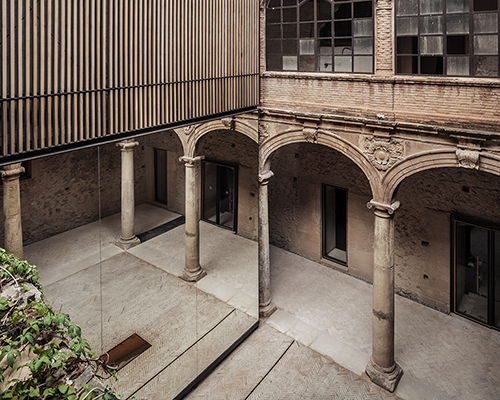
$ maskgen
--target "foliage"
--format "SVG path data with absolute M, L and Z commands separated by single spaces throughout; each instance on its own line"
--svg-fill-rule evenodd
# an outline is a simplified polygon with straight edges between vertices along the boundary
M 89 344 L 81 335 L 81 328 L 70 323 L 69 315 L 55 312 L 47 302 L 45 296 L 36 296 L 29 293 L 26 301 L 13 300 L 6 297 L 0 297 L 0 385 L 6 388 L 0 394 L 0 399 L 85 400 L 97 399 L 112 400 L 117 399 L 116 395 L 110 390 L 87 385 L 76 388 L 72 382 L 79 377 L 87 366 L 91 366 L 95 376 L 99 361 L 91 350 Z M 33 286 L 43 293 L 43 289 L 36 268 L 0 249 L 0 293 L 5 285 L 14 285 L 19 292 L 27 293 Z

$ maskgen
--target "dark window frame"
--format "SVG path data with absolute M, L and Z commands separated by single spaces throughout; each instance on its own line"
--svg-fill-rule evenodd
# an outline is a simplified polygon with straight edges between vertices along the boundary
M 324 0 L 331 5 L 329 18 L 318 19 L 318 0 L 303 0 L 291 5 L 292 1 L 286 0 L 276 0 L 270 2 L 266 10 L 266 71 L 283 71 L 306 72 L 364 74 L 373 74 L 375 58 L 375 36 L 374 32 L 375 18 L 375 2 L 363 0 L 346 0 L 339 2 Z M 370 21 L 369 35 L 355 35 L 354 26 L 357 21 Z M 310 20 L 301 20 L 300 8 L 312 1 L 314 17 Z M 335 18 L 335 6 L 345 6 L 350 5 L 350 16 L 341 19 Z M 335 35 L 336 25 L 350 23 L 350 30 L 349 35 Z M 362 12 L 366 12 L 366 6 L 363 10 L 364 3 L 371 3 L 370 16 L 354 17 L 356 8 Z M 335 43 L 346 42 L 346 48 L 351 54 L 336 54 Z M 295 21 L 285 21 L 284 11 L 295 10 Z M 312 26 L 313 33 L 302 37 L 301 29 L 307 28 L 308 25 Z M 287 38 L 283 30 L 287 27 L 296 33 L 295 37 Z M 285 68 L 285 57 L 293 57 L 287 60 L 292 64 L 295 60 L 295 67 Z M 326 32 L 330 23 L 329 35 L 322 34 L 318 31 L 323 23 Z M 340 68 L 340 64 L 336 67 L 336 60 L 347 62 L 344 68 Z M 363 63 L 367 57 L 371 59 L 367 69 Z M 350 59 L 350 71 L 346 68 Z M 270 36 L 271 31 L 278 37 Z M 363 47 L 363 41 L 369 45 Z M 321 42 L 327 45 L 321 47 Z M 327 41 L 331 41 L 329 47 Z M 301 51 L 301 43 L 304 47 Z M 272 12 L 274 16 L 271 20 Z M 292 16 L 293 12 L 288 14 Z
M 498 0 L 496 10 L 474 10 L 475 0 L 468 0 L 468 11 L 461 11 L 451 10 L 447 13 L 447 1 L 443 0 L 441 9 L 435 12 L 423 13 L 420 0 L 416 2 L 417 14 L 399 14 L 399 1 L 395 1 L 395 22 L 394 37 L 395 49 L 394 54 L 395 70 L 397 75 L 412 75 L 458 77 L 500 78 L 500 7 Z M 496 15 L 497 32 L 474 32 L 474 16 L 490 14 Z M 483 54 L 475 49 L 474 39 L 485 36 L 496 37 L 497 47 L 495 54 Z M 420 47 L 425 37 L 429 38 L 434 37 L 441 39 L 442 53 L 426 55 Z M 441 18 L 441 29 L 433 33 L 422 33 L 422 27 L 424 18 Z M 464 17 L 467 32 L 448 32 L 448 28 L 451 24 L 452 17 Z M 401 38 L 416 38 L 417 47 L 416 51 L 405 52 L 398 49 Z M 482 68 L 487 68 L 487 62 L 496 60 L 496 74 L 492 73 L 488 74 L 474 68 L 481 57 L 485 61 Z M 409 34 L 398 30 L 399 21 L 408 28 L 411 18 L 416 18 L 416 33 Z M 460 47 L 459 38 L 464 36 L 464 48 L 462 52 L 455 50 L 448 50 L 450 44 Z M 459 59 L 462 59 L 463 72 L 456 72 L 460 70 Z M 453 61 L 455 61 L 455 72 L 451 69 Z M 434 68 L 433 72 L 429 72 L 429 68 Z M 456 43 L 450 43 L 451 38 Z M 435 61 L 434 66 L 431 61 Z
M 339 264 L 345 267 L 348 267 L 348 199 L 348 189 L 328 184 L 323 184 L 321 190 L 321 196 L 322 212 L 321 216 L 322 232 L 322 241 L 321 250 L 322 258 Z M 326 194 L 327 186 L 335 190 L 335 195 L 337 195 L 337 191 L 341 191 L 345 193 L 345 213 L 344 217 L 345 221 L 345 239 L 344 237 L 345 245 L 345 261 L 335 257 L 328 255 L 327 243 L 327 228 L 326 213 L 327 207 Z

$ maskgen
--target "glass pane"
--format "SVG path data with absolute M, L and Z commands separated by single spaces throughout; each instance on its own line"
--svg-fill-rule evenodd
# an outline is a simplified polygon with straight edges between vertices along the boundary
M 320 41 L 320 45 L 319 50 L 320 54 L 332 54 L 332 40 L 323 39 L 321 40 Z
M 283 56 L 283 70 L 285 70 L 296 71 L 298 66 L 298 61 L 297 56 Z
M 495 252 L 494 256 L 495 264 L 495 268 L 494 275 L 495 279 L 494 292 L 495 293 L 494 310 L 495 319 L 494 323 L 497 328 L 500 328 L 500 232 L 494 232 L 494 246 Z
M 490 76 L 495 77 L 499 76 L 498 56 L 475 56 L 474 59 L 474 76 Z
M 397 54 L 418 54 L 418 37 L 416 36 L 408 36 L 406 37 L 398 37 L 397 40 Z
M 267 28 L 267 38 L 274 39 L 281 39 L 281 25 L 268 25 Z
M 477 55 L 498 55 L 498 35 L 474 35 L 474 53 Z
M 352 72 L 352 57 L 339 56 L 335 56 L 334 59 L 334 71 L 337 72 Z
M 319 70 L 325 72 L 331 72 L 332 70 L 332 57 L 331 55 L 329 56 L 320 56 L 320 61 Z
M 397 18 L 396 23 L 396 31 L 397 35 L 418 35 L 418 17 L 405 17 L 403 18 Z
M 468 12 L 469 10 L 469 0 L 447 0 L 446 3 L 446 11 L 447 13 L 460 12 Z
M 456 311 L 486 323 L 488 323 L 488 230 L 460 223 L 457 223 L 456 242 L 456 275 L 455 279 L 456 293 Z
M 344 55 L 348 55 L 352 54 L 352 39 L 335 39 L 334 44 L 334 54 Z
M 324 23 L 318 23 L 318 37 L 331 37 L 332 35 L 332 26 L 331 28 L 332 23 L 330 22 L 326 22 Z
M 373 54 L 373 39 L 371 38 L 358 38 L 360 39 L 355 39 L 353 40 L 354 46 L 354 54 Z
M 418 73 L 418 57 L 414 56 L 398 56 L 397 59 L 397 73 L 408 74 L 414 74 Z
M 447 57 L 447 75 L 467 76 L 470 74 L 469 59 L 468 57 Z
M 439 55 L 443 54 L 443 36 L 424 36 L 420 38 L 420 54 L 430 54 Z
M 334 26 L 335 32 L 335 36 L 338 37 L 347 36 L 351 36 L 352 34 L 352 21 L 338 21 L 340 22 L 335 22 Z
M 209 162 L 204 162 L 204 181 L 203 204 L 203 219 L 208 220 L 213 222 L 217 222 L 217 165 Z
M 498 33 L 498 13 L 483 13 L 481 14 L 474 14 L 473 21 L 473 25 L 474 33 Z
M 465 14 L 453 14 L 446 16 L 446 24 L 447 22 L 446 31 L 448 33 L 460 33 L 469 34 L 469 15 Z
M 293 6 L 297 5 L 297 0 L 283 0 L 283 6 Z
M 313 55 L 314 53 L 314 48 L 315 40 L 313 39 L 301 39 L 300 42 L 300 54 L 303 55 Z
M 269 5 L 268 3 L 268 8 L 279 7 L 281 2 L 280 0 L 270 0 Z
M 373 21 L 372 19 L 369 19 L 365 20 L 359 20 L 353 21 L 353 36 L 372 36 L 373 34 Z
M 443 75 L 443 57 L 433 56 L 421 56 L 421 64 L 420 73 L 422 74 Z
M 319 0 L 318 2 L 317 19 L 318 21 L 325 20 L 331 20 L 331 6 L 332 8 L 331 2 L 324 0 Z
M 428 34 L 443 33 L 443 17 L 441 16 L 430 16 L 428 17 L 424 17 L 420 18 L 420 33 L 423 34 Z
M 281 40 L 268 40 L 266 45 L 266 49 L 267 53 L 272 54 L 280 54 L 281 52 Z
M 266 69 L 270 71 L 274 71 L 283 69 L 282 68 L 281 60 L 282 61 L 281 55 L 277 55 L 267 54 L 266 61 Z
M 297 40 L 283 40 L 283 54 L 286 55 L 297 55 Z
M 309 0 L 304 4 L 300 7 L 300 21 L 313 21 L 314 19 L 314 2 L 313 0 Z
M 219 172 L 220 197 L 219 210 L 219 224 L 228 228 L 233 229 L 234 227 L 234 204 L 235 200 L 234 181 L 234 170 L 231 168 L 222 166 L 218 166 Z
M 285 8 L 284 10 L 283 8 L 283 22 L 296 22 L 297 20 L 297 9 L 295 8 L 288 8 L 290 9 Z
M 302 71 L 306 71 L 308 72 L 315 71 L 315 58 L 316 57 L 308 55 L 310 56 L 300 56 L 299 59 L 299 70 Z
M 373 57 L 371 56 L 355 56 L 354 59 L 354 72 L 367 73 L 372 73 L 373 71 Z
M 367 18 L 372 17 L 373 13 L 373 8 L 372 1 L 364 1 L 362 2 L 358 2 L 354 3 L 354 18 Z
M 493 11 L 498 9 L 498 0 L 474 0 L 474 11 Z
M 297 38 L 297 25 L 295 24 L 284 24 L 282 30 L 283 28 L 283 38 Z
M 314 36 L 314 23 L 302 23 L 304 24 L 300 24 L 300 37 L 303 38 L 313 38 Z
M 396 5 L 396 15 L 401 16 L 414 15 L 418 15 L 418 1 L 416 0 L 397 0 Z
M 335 4 L 334 7 L 334 19 L 347 19 L 351 18 L 351 3 L 345 3 L 343 4 Z
M 431 14 L 442 13 L 443 11 L 443 4 L 442 0 L 420 0 L 420 14 Z
M 155 149 L 155 201 L 165 204 L 167 204 L 167 151 L 158 149 Z
M 267 23 L 280 23 L 281 21 L 281 10 L 279 9 L 272 9 L 268 8 L 267 13 L 267 20 L 266 18 Z
M 462 35 L 458 36 L 447 36 L 447 54 L 469 54 L 469 36 Z

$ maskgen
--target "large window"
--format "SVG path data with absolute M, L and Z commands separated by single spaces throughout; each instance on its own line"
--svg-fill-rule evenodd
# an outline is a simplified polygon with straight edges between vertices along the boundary
M 343 189 L 338 188 L 328 185 L 323 185 L 323 257 L 343 263 L 347 263 L 347 191 Z
M 373 73 L 374 44 L 373 33 L 373 1 L 362 1 L 344 0 L 340 1 L 322 0 L 270 0 L 267 11 L 267 70 L 284 71 L 354 72 L 363 73 Z
M 465 76 L 480 76 L 499 77 L 499 11 L 498 0 L 396 0 L 396 66 L 397 73 L 410 74 Z

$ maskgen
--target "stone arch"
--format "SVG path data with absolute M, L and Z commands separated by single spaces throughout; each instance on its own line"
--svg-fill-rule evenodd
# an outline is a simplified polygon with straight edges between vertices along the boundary
M 237 118 L 226 118 L 219 120 L 213 121 L 197 125 L 193 125 L 178 129 L 175 130 L 177 134 L 180 138 L 184 148 L 184 155 L 191 158 L 195 156 L 196 145 L 203 136 L 211 132 L 219 130 L 230 130 L 244 135 L 248 137 L 253 141 L 258 144 L 258 132 L 257 128 L 242 120 Z
M 384 190 L 376 200 L 386 204 L 391 204 L 395 192 L 400 183 L 408 177 L 422 171 L 435 168 L 458 167 L 463 167 L 458 160 L 456 148 L 444 148 L 415 154 L 399 162 L 392 167 L 382 179 L 381 185 Z M 500 176 L 500 156 L 489 153 L 480 153 L 477 170 Z
M 260 173 L 263 174 L 269 170 L 272 156 L 277 150 L 287 145 L 297 143 L 313 143 L 326 146 L 335 150 L 345 156 L 357 165 L 361 170 L 367 179 L 373 194 L 377 193 L 380 180 L 380 175 L 367 158 L 359 149 L 346 140 L 329 131 L 318 129 L 313 138 L 306 136 L 303 129 L 297 129 L 284 132 L 267 140 L 261 145 L 260 154 Z

